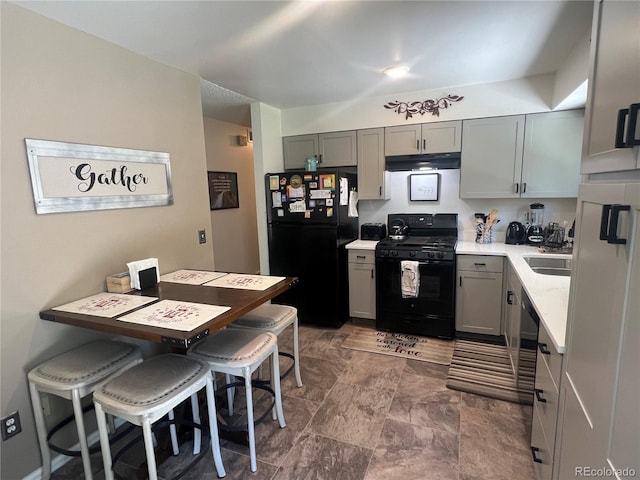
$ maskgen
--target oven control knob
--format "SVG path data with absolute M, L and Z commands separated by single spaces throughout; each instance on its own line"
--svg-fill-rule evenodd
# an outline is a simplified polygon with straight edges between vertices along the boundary
M 384 258 L 385 257 L 389 255 L 389 251 L 387 250 L 381 250 L 381 254 Z
M 410 251 L 409 254 L 410 257 L 416 257 L 416 251 Z
M 437 255 L 438 258 L 440 259 L 444 258 L 445 255 L 444 252 L 438 252 Z
M 398 251 L 396 250 L 392 250 L 391 253 L 392 256 L 398 256 Z
M 434 258 L 435 255 L 434 252 L 428 252 L 427 256 L 429 257 L 427 258 Z

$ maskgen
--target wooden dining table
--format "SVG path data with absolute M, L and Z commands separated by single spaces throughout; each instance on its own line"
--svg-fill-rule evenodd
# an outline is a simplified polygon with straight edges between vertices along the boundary
M 157 298 L 159 300 L 169 300 L 230 307 L 227 311 L 189 331 L 184 331 L 122 321 L 115 317 L 111 318 L 54 309 L 48 309 L 40 312 L 40 318 L 44 320 L 91 329 L 112 334 L 141 339 L 152 342 L 166 344 L 176 348 L 186 350 L 194 343 L 223 328 L 257 307 L 285 292 L 299 281 L 296 277 L 286 277 L 264 290 L 255 290 L 166 282 L 162 281 L 144 290 L 134 290 L 128 294 Z

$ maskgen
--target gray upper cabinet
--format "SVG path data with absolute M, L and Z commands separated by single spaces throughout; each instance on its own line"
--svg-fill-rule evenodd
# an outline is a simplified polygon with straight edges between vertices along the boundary
M 372 129 L 358 130 L 357 133 L 358 199 L 363 200 L 389 199 L 389 189 L 386 181 L 387 173 L 385 169 L 384 142 L 384 128 L 374 128 Z
M 357 162 L 357 147 L 356 130 L 348 131 L 322 133 L 318 135 L 320 160 L 319 167 L 324 167 L 356 166 Z
M 461 163 L 460 198 L 518 198 L 520 194 L 515 185 L 520 183 L 523 150 L 525 115 L 487 118 L 463 121 L 463 132 L 464 144 L 462 150 Z
M 584 116 L 583 110 L 563 111 L 526 115 L 524 146 L 521 180 L 519 189 L 522 197 L 532 198 L 577 197 L 580 178 L 581 149 L 583 136 Z
M 574 110 L 524 115 L 479 119 L 464 121 L 463 131 L 464 141 L 462 156 L 460 198 L 537 198 L 576 197 L 580 180 L 580 169 L 583 121 L 583 110 Z
M 449 122 L 440 122 L 387 127 L 385 129 L 385 156 L 421 154 L 424 153 L 440 153 L 457 152 L 461 151 L 462 121 L 453 121 Z
M 640 147 L 626 148 L 616 148 L 617 122 L 619 112 L 640 101 L 640 2 L 601 1 L 595 2 L 592 35 L 588 94 L 586 106 L 583 150 L 582 173 L 590 173 L 640 169 Z M 625 132 L 630 119 L 628 114 L 625 122 L 620 125 L 621 142 L 626 143 Z M 635 138 L 640 140 L 640 113 L 636 111 L 637 125 Z
M 305 169 L 305 159 L 319 155 L 319 142 L 317 134 L 310 134 L 308 135 L 302 135 L 286 137 L 283 138 L 284 168 L 287 169 Z
M 357 162 L 356 131 L 333 132 L 283 137 L 284 168 L 288 170 L 295 169 L 305 169 L 305 158 L 315 157 L 319 159 L 318 167 L 356 166 Z

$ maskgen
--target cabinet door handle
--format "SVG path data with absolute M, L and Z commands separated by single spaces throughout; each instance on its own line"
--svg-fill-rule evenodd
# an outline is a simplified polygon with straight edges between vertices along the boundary
M 611 210 L 612 205 L 608 204 L 602 205 L 602 209 L 599 239 L 603 241 L 608 241 L 609 222 L 609 218 Z
M 474 263 L 474 266 L 486 266 L 486 263 Z
M 519 183 L 515 183 L 515 193 L 519 193 Z
M 539 389 L 534 389 L 535 395 L 538 401 L 542 403 L 547 403 L 547 400 L 541 395 L 544 393 L 543 390 Z
M 537 457 L 537 451 L 538 453 L 540 449 L 537 447 L 533 447 L 533 446 L 529 448 L 531 448 L 532 458 L 535 463 L 542 463 L 542 460 Z
M 379 186 L 379 196 L 382 196 L 382 186 Z
M 550 355 L 551 353 L 547 348 L 547 344 L 545 343 L 538 343 L 538 347 L 541 353 L 546 355 Z
M 627 148 L 630 146 L 625 144 L 624 138 L 625 134 L 625 127 L 626 119 L 629 113 L 629 109 L 620 109 L 618 112 L 616 131 L 615 138 L 615 148 Z
M 419 151 L 420 149 L 420 142 L 418 138 L 416 141 L 416 150 Z
M 607 243 L 612 244 L 626 244 L 626 239 L 618 237 L 617 234 L 619 215 L 620 211 L 630 211 L 630 205 L 612 205 L 611 208 L 611 212 L 608 231 L 607 236 Z
M 514 292 L 512 291 L 508 291 L 507 294 L 507 304 L 509 305 L 513 305 L 513 296 Z
M 426 149 L 426 139 L 423 139 L 423 151 L 427 150 Z
M 374 277 L 374 271 L 375 270 L 371 269 L 371 279 L 375 278 Z
M 360 259 L 364 259 L 367 257 L 362 255 L 357 255 L 356 258 Z
M 459 279 L 459 286 L 462 287 L 462 276 L 460 276 Z
M 526 191 L 527 183 L 525 182 L 523 182 L 522 187 L 522 193 L 526 193 Z
M 636 132 L 638 116 L 640 112 L 640 103 L 635 103 L 630 105 L 629 110 L 629 122 L 627 126 L 627 131 L 625 140 L 625 144 L 627 147 L 631 147 L 640 145 L 640 139 L 635 136 Z

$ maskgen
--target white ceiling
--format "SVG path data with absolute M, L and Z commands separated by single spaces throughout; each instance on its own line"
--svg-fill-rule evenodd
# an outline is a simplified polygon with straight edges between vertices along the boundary
M 249 119 L 248 103 L 253 99 L 280 108 L 286 108 L 344 101 L 355 97 L 388 95 L 419 90 L 496 82 L 555 72 L 591 24 L 592 2 L 571 0 L 435 1 L 155 1 L 15 1 L 19 5 L 163 63 L 200 76 L 203 80 L 203 104 L 206 115 L 244 125 Z M 411 68 L 410 76 L 397 80 L 385 79 L 380 70 L 395 63 L 409 64 Z

